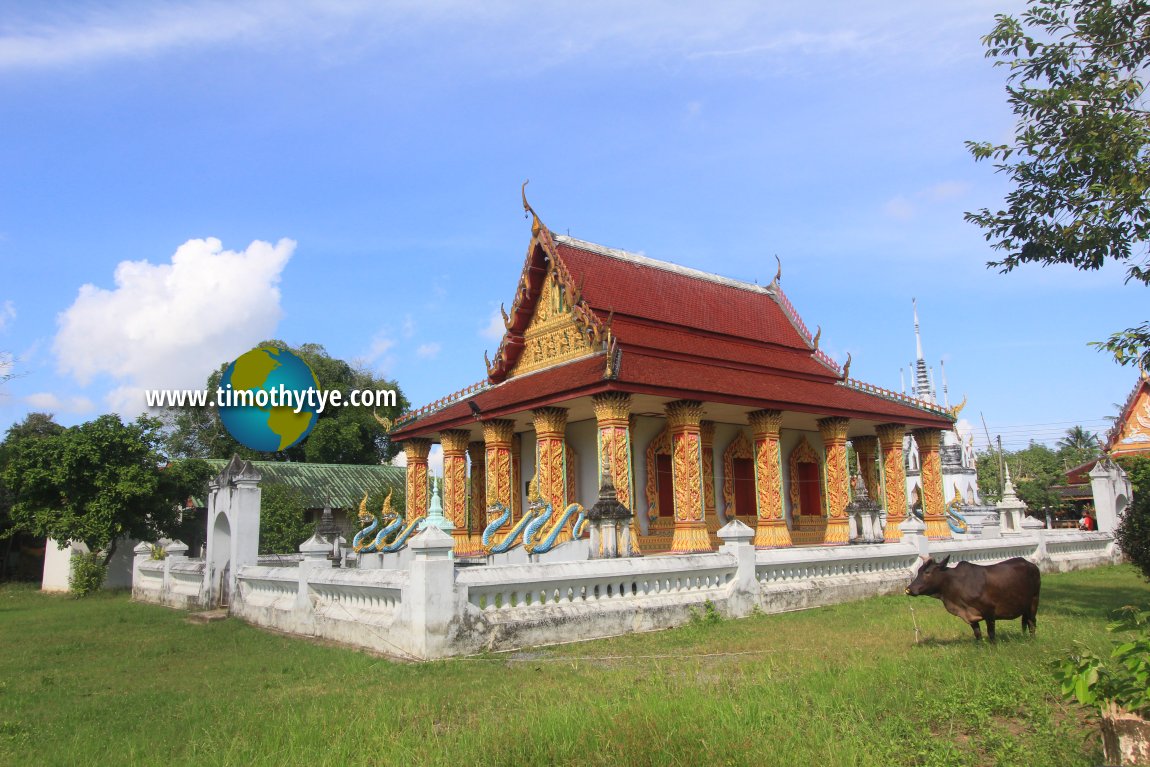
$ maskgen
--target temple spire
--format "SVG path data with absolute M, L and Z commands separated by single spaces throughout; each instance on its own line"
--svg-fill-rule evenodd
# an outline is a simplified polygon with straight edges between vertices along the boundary
M 948 387 L 945 371 L 944 361 L 940 359 L 940 371 L 942 383 L 944 406 L 945 408 L 950 409 Z
M 914 396 L 921 400 L 934 403 L 936 399 L 933 391 L 933 387 L 928 372 L 923 353 L 916 299 L 912 298 L 912 304 L 914 319 L 914 327 L 916 343 L 916 352 L 915 373 L 913 390 Z

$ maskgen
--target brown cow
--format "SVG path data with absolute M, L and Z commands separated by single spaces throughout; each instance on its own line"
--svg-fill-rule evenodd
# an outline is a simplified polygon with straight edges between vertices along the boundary
M 995 620 L 1009 620 L 1021 617 L 1023 630 L 1034 636 L 1036 624 L 1035 619 L 1039 603 L 1040 571 L 1036 565 L 1023 558 L 1013 558 L 990 566 L 982 566 L 962 561 L 952 568 L 947 567 L 950 556 L 939 562 L 926 558 L 912 583 L 905 589 L 905 593 L 912 596 L 926 595 L 941 599 L 948 612 L 966 621 L 973 629 L 975 641 L 981 640 L 980 621 L 986 620 L 989 640 L 995 641 Z

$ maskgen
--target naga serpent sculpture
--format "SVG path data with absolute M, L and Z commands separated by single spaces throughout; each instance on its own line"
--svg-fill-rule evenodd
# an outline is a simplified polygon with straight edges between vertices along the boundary
M 372 551 L 364 541 L 378 527 L 380 520 L 373 514 L 367 510 L 366 505 L 368 497 L 368 493 L 366 492 L 359 506 L 358 517 L 360 522 L 366 526 L 354 535 L 352 545 L 355 552 L 359 553 L 365 550 Z
M 404 516 L 402 512 L 395 511 L 391 505 L 392 492 L 388 494 L 379 518 L 366 509 L 367 493 L 361 502 L 358 516 L 362 524 L 371 521 L 353 537 L 353 549 L 358 553 L 370 553 L 374 552 L 393 553 L 403 548 L 422 519 L 418 517 L 404 527 Z M 389 545 L 385 543 L 386 539 L 402 527 L 403 529 Z M 366 538 L 376 532 L 373 540 L 367 543 Z M 385 524 L 383 528 L 375 532 L 381 521 Z
M 577 503 L 570 504 L 536 544 L 535 539 L 547 524 L 553 512 L 552 505 L 543 499 L 538 488 L 537 478 L 532 478 L 528 488 L 528 507 L 524 515 L 502 539 L 494 543 L 495 533 L 510 520 L 511 510 L 500 503 L 493 504 L 490 510 L 500 514 L 483 530 L 482 541 L 485 549 L 492 554 L 503 553 L 514 547 L 521 536 L 524 547 L 528 553 L 541 554 L 551 550 L 564 527 L 574 514 L 579 514 L 574 527 L 573 537 L 580 538 L 588 522 L 583 507 Z
M 949 526 L 953 533 L 967 533 L 969 530 L 969 525 L 965 518 L 958 510 L 960 506 L 964 504 L 964 499 L 956 483 L 955 486 L 955 495 L 951 503 L 946 506 L 946 519 Z
M 386 541 L 402 524 L 402 516 L 393 509 L 391 505 L 392 496 L 395 491 L 391 490 L 388 495 L 381 510 L 379 519 L 383 521 L 384 525 L 377 533 L 373 541 L 363 548 L 363 552 L 369 552 L 381 551 Z
M 573 530 L 572 538 L 580 538 L 588 522 L 585 511 L 581 505 L 577 503 L 570 504 L 559 517 L 557 521 L 543 537 L 540 542 L 535 543 L 535 537 L 546 524 L 553 512 L 551 504 L 545 501 L 541 501 L 542 507 L 534 519 L 528 526 L 524 535 L 524 547 L 529 553 L 536 554 L 546 553 L 552 549 L 558 536 L 573 515 L 578 514 Z
M 535 515 L 535 511 L 530 508 L 520 521 L 501 539 L 497 543 L 493 540 L 497 530 L 509 521 L 511 514 L 511 508 L 498 502 L 489 506 L 489 512 L 498 512 L 499 516 L 486 527 L 482 535 L 482 543 L 487 552 L 493 554 L 503 553 L 513 547 Z

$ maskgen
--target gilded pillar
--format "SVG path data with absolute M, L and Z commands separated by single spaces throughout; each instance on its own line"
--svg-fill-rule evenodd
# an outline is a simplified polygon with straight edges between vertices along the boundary
M 702 452 L 704 508 L 705 522 L 709 525 L 714 525 L 713 529 L 717 530 L 718 521 L 714 488 L 715 483 L 714 470 L 714 446 L 715 425 L 713 421 L 700 421 L 700 440 Z
M 507 509 L 513 509 L 512 499 L 516 494 L 513 487 L 512 456 L 514 422 L 509 420 L 492 420 L 483 423 L 483 430 L 485 450 L 485 488 L 487 523 L 492 522 L 503 513 L 503 509 L 492 510 L 493 505 L 498 504 Z
M 429 439 L 413 438 L 404 441 L 403 448 L 406 459 L 406 524 L 426 516 L 429 505 L 429 480 L 428 459 L 431 443 Z
M 615 487 L 618 501 L 633 512 L 632 500 L 634 495 L 632 471 L 632 451 L 630 433 L 630 395 L 626 393 L 610 392 L 596 395 L 592 398 L 598 429 L 598 478 L 607 470 Z
M 846 454 L 846 445 L 849 419 L 842 417 L 821 418 L 817 423 L 824 443 L 825 453 L 825 473 L 827 489 L 826 497 L 828 520 L 824 542 L 833 544 L 848 543 L 849 532 L 846 508 L 849 502 L 849 476 Z
M 540 496 L 552 506 L 552 520 L 557 519 L 567 506 L 567 469 L 565 432 L 568 414 L 566 409 L 555 407 L 546 407 L 533 410 L 534 422 L 536 433 L 536 475 Z M 556 539 L 556 543 L 562 543 L 571 539 L 570 530 L 566 525 Z
M 851 439 L 851 442 L 858 458 L 861 475 L 869 497 L 873 499 L 879 499 L 879 480 L 877 467 L 875 459 L 877 450 L 878 438 L 873 436 L 862 436 Z
M 780 434 L 782 410 L 759 410 L 749 414 L 748 419 L 752 430 L 754 442 L 754 473 L 757 523 L 754 544 L 759 548 L 792 546 L 792 541 L 784 514 L 782 491 Z
M 469 538 L 467 527 L 468 506 L 467 501 L 468 484 L 467 477 L 467 448 L 470 434 L 465 430 L 448 430 L 440 433 L 440 441 L 443 451 L 443 495 L 442 499 L 444 515 L 454 525 L 451 533 L 455 543 L 454 550 L 458 556 L 469 556 L 473 554 L 468 545 Z
M 511 442 L 511 466 L 512 470 L 511 495 L 512 521 L 519 520 L 523 515 L 522 500 L 524 496 L 521 466 L 522 446 L 522 434 L 513 434 Z
M 885 424 L 876 427 L 882 458 L 883 497 L 887 512 L 887 516 L 884 534 L 885 541 L 898 541 L 901 537 L 900 524 L 905 521 L 907 512 L 906 485 L 903 446 L 906 427 L 901 424 Z
M 468 454 L 470 465 L 469 489 L 468 528 L 469 533 L 476 534 L 481 534 L 486 525 L 486 493 L 485 470 L 485 446 L 483 441 L 473 441 L 468 444 Z
M 951 539 L 951 533 L 945 517 L 945 505 L 940 453 L 941 431 L 937 429 L 923 428 L 914 430 L 913 434 L 919 450 L 923 493 L 923 510 L 927 537 L 934 539 Z
M 712 551 L 704 519 L 705 509 L 701 428 L 702 402 L 681 400 L 668 403 L 665 407 L 672 452 L 672 477 L 674 492 L 674 529 L 671 548 L 672 553 L 690 553 Z

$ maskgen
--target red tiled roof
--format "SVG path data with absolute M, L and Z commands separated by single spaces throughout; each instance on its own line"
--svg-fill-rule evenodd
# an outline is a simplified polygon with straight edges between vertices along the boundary
M 582 282 L 584 300 L 604 318 L 612 310 L 617 317 L 624 316 L 757 342 L 809 351 L 810 347 L 766 288 L 752 285 L 737 286 L 736 281 L 713 278 L 649 259 L 608 254 L 608 249 L 594 249 L 593 245 L 559 236 L 556 243 L 558 253 L 572 274 Z M 620 333 L 616 333 L 624 343 L 628 340 Z
M 544 229 L 543 236 L 533 239 L 511 314 L 510 328 L 501 345 L 490 386 L 401 425 L 392 435 L 395 440 L 463 425 L 475 419 L 466 401 L 474 401 L 486 418 L 521 411 L 609 389 L 764 408 L 775 408 L 947 428 L 952 420 L 939 412 L 842 383 L 837 366 L 814 348 L 811 336 L 777 285 L 751 285 L 565 237 L 552 238 Z M 621 350 L 621 367 L 614 379 L 604 379 L 605 361 L 603 354 L 507 380 L 502 379 L 517 360 L 525 330 L 541 288 L 547 257 L 552 257 L 581 290 L 582 302 L 603 324 L 611 316 L 611 332 Z

